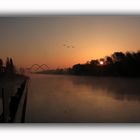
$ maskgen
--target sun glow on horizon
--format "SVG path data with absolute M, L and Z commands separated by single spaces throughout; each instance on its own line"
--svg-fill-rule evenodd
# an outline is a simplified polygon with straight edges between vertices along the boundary
M 103 66 L 104 62 L 102 60 L 99 62 L 101 66 L 102 64 Z
M 3 34 L 0 44 L 0 58 L 4 59 L 10 55 L 15 61 L 16 65 L 26 67 L 30 66 L 35 63 L 40 64 L 46 64 L 52 68 L 61 68 L 70 67 L 78 63 L 85 63 L 88 61 L 102 58 L 106 56 L 109 56 L 115 52 L 119 51 L 124 52 L 131 51 L 129 50 L 135 51 L 140 50 L 140 43 L 139 39 L 140 31 L 139 24 L 140 26 L 140 16 L 78 16 L 48 16 L 44 17 L 10 17 L 0 18 L 0 29 Z M 104 65 L 105 62 L 99 62 L 100 65 Z

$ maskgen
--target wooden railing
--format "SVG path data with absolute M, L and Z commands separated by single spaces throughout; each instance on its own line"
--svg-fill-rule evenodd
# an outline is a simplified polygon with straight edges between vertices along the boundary
M 25 119 L 26 109 L 27 99 L 28 85 L 28 81 L 30 80 L 25 80 L 18 89 L 16 94 L 12 96 L 9 96 L 5 91 L 3 87 L 2 90 L 2 100 L 3 108 L 3 112 L 0 117 L 0 122 L 7 123 L 24 123 Z

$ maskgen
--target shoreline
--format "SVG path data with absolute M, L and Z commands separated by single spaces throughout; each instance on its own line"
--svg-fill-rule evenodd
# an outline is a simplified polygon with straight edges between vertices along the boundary
M 140 76 L 120 76 L 106 75 L 83 75 L 69 74 L 63 74 L 49 73 L 42 73 L 38 72 L 40 73 L 33 73 L 31 74 L 36 74 L 49 75 L 60 75 L 71 76 L 84 77 L 94 77 L 99 78 L 97 77 L 102 78 L 127 78 L 132 79 L 130 78 L 135 78 L 139 79 L 140 77 Z

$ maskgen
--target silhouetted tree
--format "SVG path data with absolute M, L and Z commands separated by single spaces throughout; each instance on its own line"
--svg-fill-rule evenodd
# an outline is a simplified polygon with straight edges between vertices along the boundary
M 45 72 L 42 73 L 62 74 L 68 74 L 81 75 L 85 75 L 102 76 L 133 76 L 137 77 L 140 76 L 140 51 L 137 52 L 125 52 L 127 53 L 120 52 L 116 52 L 111 55 L 112 56 L 107 56 L 104 58 L 88 61 L 84 64 L 74 64 L 72 68 L 64 69 L 48 70 Z M 100 62 L 102 61 L 103 63 Z
M 8 58 L 7 56 L 6 65 L 6 71 L 7 73 L 11 73 L 11 74 L 15 73 L 15 69 L 12 58 Z
M 1 58 L 0 61 L 0 72 L 4 71 L 2 70 L 3 68 L 3 62 Z
M 121 52 L 115 52 L 112 56 L 115 62 L 116 61 L 121 61 L 125 58 L 125 54 L 124 54 Z
M 99 61 L 97 60 L 92 60 L 91 59 L 90 64 L 96 66 L 99 64 Z
M 112 58 L 108 56 L 106 58 L 106 64 L 112 64 L 113 62 Z
M 102 76 L 100 75 L 107 76 L 140 76 L 140 51 L 139 51 L 135 53 L 126 52 L 128 53 L 125 54 L 121 52 L 117 52 L 113 53 L 111 57 L 109 56 L 108 56 L 103 59 L 104 58 L 97 60 L 91 60 L 90 63 L 81 64 L 77 64 L 73 66 L 71 71 L 70 72 L 71 74 L 82 75 L 93 75 Z M 102 63 L 98 63 L 102 61 L 104 62 Z
M 6 71 L 8 74 L 10 67 L 9 56 L 8 58 L 7 56 L 6 63 Z
M 12 58 L 10 58 L 10 69 L 11 73 L 14 73 L 15 71 L 15 69 Z

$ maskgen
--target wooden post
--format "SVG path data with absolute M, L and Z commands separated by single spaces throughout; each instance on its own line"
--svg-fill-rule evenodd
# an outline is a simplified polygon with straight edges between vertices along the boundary
M 4 120 L 5 113 L 5 109 L 4 96 L 4 88 L 2 88 L 2 99 L 3 111 L 3 122 Z
M 3 87 L 2 90 L 2 95 L 3 109 L 3 119 L 4 123 L 7 123 L 8 122 L 9 114 L 9 101 L 6 95 L 7 94 L 3 92 L 5 92 Z

